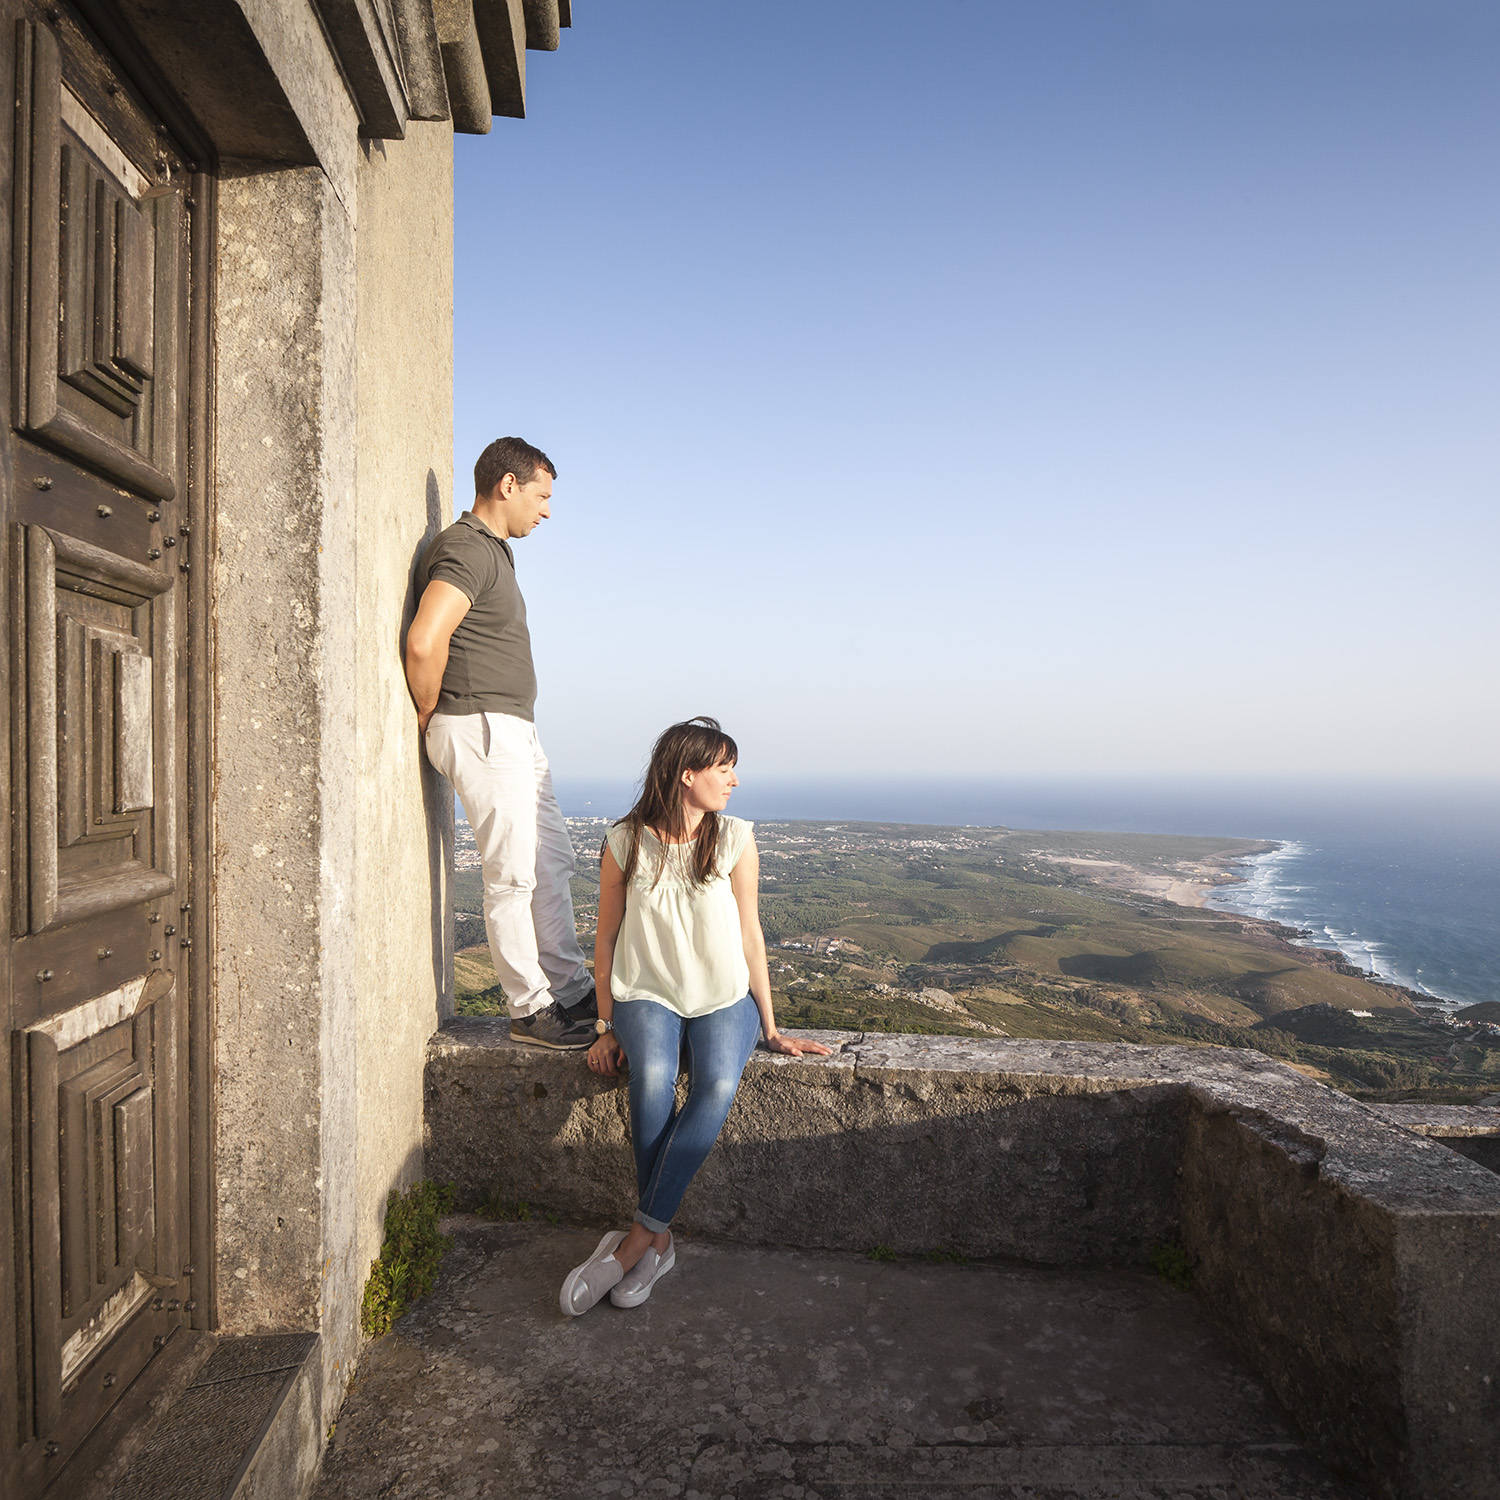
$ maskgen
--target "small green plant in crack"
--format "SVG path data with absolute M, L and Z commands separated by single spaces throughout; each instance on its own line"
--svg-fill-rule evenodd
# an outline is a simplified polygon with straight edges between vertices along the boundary
M 361 1327 L 366 1334 L 376 1338 L 386 1333 L 415 1300 L 429 1292 L 435 1282 L 442 1256 L 450 1248 L 452 1241 L 438 1231 L 438 1219 L 453 1208 L 454 1194 L 452 1186 L 423 1181 L 414 1184 L 404 1195 L 394 1190 L 389 1195 L 384 1227 L 384 1243 L 364 1289 L 361 1311 Z
M 529 1222 L 532 1216 L 528 1202 L 508 1202 L 498 1188 L 491 1190 L 477 1206 L 475 1210 L 477 1216 L 497 1222 Z
M 924 1259 L 930 1262 L 963 1265 L 968 1264 L 968 1259 L 963 1253 L 951 1248 L 939 1248 L 925 1252 Z
M 1187 1252 L 1178 1244 L 1164 1243 L 1156 1246 L 1151 1252 L 1150 1263 L 1157 1273 L 1180 1290 L 1190 1290 L 1192 1277 L 1192 1262 Z
M 896 1254 L 892 1248 L 879 1243 L 868 1252 L 869 1259 L 880 1262 L 894 1262 L 897 1258 Z

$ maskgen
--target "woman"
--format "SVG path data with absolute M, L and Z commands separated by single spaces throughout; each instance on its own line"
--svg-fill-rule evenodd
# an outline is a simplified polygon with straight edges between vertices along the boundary
M 607 1233 L 589 1259 L 568 1274 L 559 1297 L 564 1314 L 585 1313 L 607 1292 L 616 1306 L 638 1307 L 676 1262 L 670 1226 L 683 1194 L 718 1137 L 759 1032 L 773 1053 L 828 1055 L 830 1048 L 782 1036 L 776 1029 L 758 902 L 758 854 L 748 822 L 722 814 L 736 783 L 737 746 L 713 718 L 701 717 L 671 726 L 657 739 L 637 804 L 611 829 L 601 853 L 600 893 L 594 968 L 600 1033 L 587 1056 L 590 1069 L 613 1078 L 628 1061 L 631 1131 L 640 1199 L 631 1230 Z M 674 1096 L 682 1053 L 686 1053 L 690 1094 L 679 1112 Z

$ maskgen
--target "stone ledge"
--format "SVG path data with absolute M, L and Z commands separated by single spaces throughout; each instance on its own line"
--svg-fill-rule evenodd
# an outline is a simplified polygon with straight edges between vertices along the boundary
M 1372 1106 L 1382 1117 L 1393 1123 L 1443 1145 L 1496 1173 L 1500 1173 L 1500 1108 L 1484 1106 L 1439 1106 L 1416 1104 L 1389 1104 Z
M 1500 1110 L 1362 1105 L 1259 1053 L 1230 1049 L 825 1032 L 797 1033 L 834 1047 L 832 1057 L 792 1059 L 758 1049 L 752 1056 L 724 1142 L 751 1136 L 744 1116 L 768 1093 L 778 1099 L 771 1139 L 796 1140 L 800 1113 L 789 1105 L 814 1099 L 808 1090 L 865 1084 L 877 1090 L 887 1112 L 915 1104 L 924 1113 L 972 1110 L 981 1094 L 997 1107 L 1061 1098 L 1139 1096 L 1167 1109 L 1190 1102 L 1208 1114 L 1231 1112 L 1298 1160 L 1303 1169 L 1392 1209 L 1490 1213 L 1500 1209 L 1500 1187 L 1429 1143 L 1469 1135 L 1500 1135 Z M 519 1090 L 515 1104 L 542 1125 L 556 1117 L 565 1095 L 567 1122 L 554 1138 L 566 1153 L 587 1137 L 628 1155 L 628 1116 L 624 1111 L 624 1082 L 599 1079 L 583 1067 L 580 1055 L 514 1044 L 503 1020 L 456 1017 L 435 1034 L 428 1046 L 428 1170 L 442 1160 L 462 1192 L 543 1188 L 543 1178 L 525 1182 L 525 1163 L 486 1150 L 459 1101 L 434 1092 L 438 1078 L 486 1077 L 507 1096 Z M 452 1129 L 467 1136 L 461 1157 L 444 1157 Z M 583 1190 L 576 1182 L 547 1206 L 572 1214 L 568 1198 Z M 578 1207 L 589 1219 L 610 1208 L 590 1197 Z M 628 1175 L 611 1201 L 630 1204 Z M 838 1248 L 865 1248 L 840 1228 Z M 896 1248 L 931 1248 L 930 1236 L 922 1242 Z M 765 1242 L 786 1242 L 779 1232 L 765 1236 Z M 435 1131 L 434 1106 L 445 1130 Z M 1095 1257 L 1063 1254 L 1062 1261 Z
M 1321 1457 L 1385 1497 L 1500 1497 L 1500 1178 L 1442 1145 L 1259 1054 L 1234 1050 L 821 1033 L 833 1057 L 795 1060 L 755 1053 L 720 1143 L 682 1205 L 681 1229 L 741 1242 L 862 1251 L 880 1243 L 902 1252 L 948 1247 L 970 1255 L 1061 1265 L 1140 1263 L 1162 1244 L 1185 1251 L 1199 1298 L 1292 1413 Z M 448 1024 L 428 1044 L 427 1171 L 471 1200 L 489 1192 L 592 1225 L 625 1222 L 634 1203 L 625 1088 L 587 1072 L 578 1056 L 512 1045 L 503 1021 L 464 1019 Z
M 1405 1128 L 1436 1139 L 1475 1137 L 1500 1137 L 1500 1108 L 1488 1106 L 1450 1106 L 1415 1104 L 1382 1104 L 1370 1106 L 1382 1117 Z

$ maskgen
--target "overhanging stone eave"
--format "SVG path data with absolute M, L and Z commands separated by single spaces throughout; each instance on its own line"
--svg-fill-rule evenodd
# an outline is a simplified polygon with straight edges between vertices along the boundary
M 557 50 L 560 30 L 571 26 L 571 6 L 554 0 L 477 0 L 432 0 L 455 133 L 488 134 L 492 117 L 525 118 L 526 108 L 525 54 L 527 50 Z
M 560 31 L 571 25 L 571 9 L 553 0 L 392 0 L 389 27 L 371 0 L 324 0 L 316 11 L 326 49 L 278 51 L 260 20 L 229 0 L 118 0 L 119 13 L 155 58 L 166 63 L 191 114 L 220 158 L 283 165 L 320 165 L 329 170 L 328 149 L 296 86 L 298 69 L 321 68 L 340 79 L 362 134 L 375 139 L 402 139 L 409 121 L 451 120 L 456 133 L 486 134 L 494 117 L 525 117 L 526 50 L 556 50 Z
M 331 47 L 337 57 L 344 80 L 360 116 L 361 130 L 372 138 L 404 138 L 407 121 L 413 114 L 399 55 L 401 48 L 395 38 L 388 37 L 370 0 L 319 0 L 318 11 Z

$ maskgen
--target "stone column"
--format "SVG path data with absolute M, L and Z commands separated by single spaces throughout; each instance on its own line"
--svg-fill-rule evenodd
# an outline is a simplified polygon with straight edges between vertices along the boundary
M 358 1343 L 358 1306 L 365 1271 L 356 1252 L 355 850 L 357 802 L 354 227 L 347 207 L 318 168 L 259 170 L 228 163 L 220 190 L 217 327 L 216 617 L 215 950 L 217 1101 L 217 1294 L 221 1330 L 233 1334 L 304 1327 L 323 1333 L 323 1414 L 336 1412 Z

